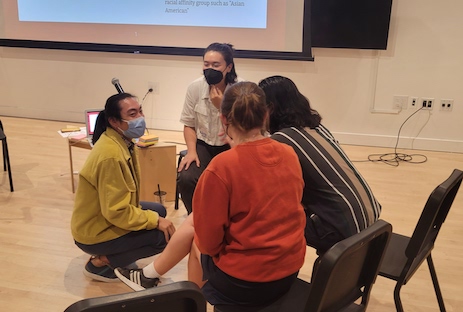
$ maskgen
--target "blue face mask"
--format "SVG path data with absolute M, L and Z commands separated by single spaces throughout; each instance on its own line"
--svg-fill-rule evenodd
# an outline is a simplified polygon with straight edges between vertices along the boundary
M 131 139 L 138 138 L 144 135 L 146 127 L 145 118 L 142 116 L 135 119 L 129 120 L 122 120 L 128 123 L 128 130 L 123 130 L 121 129 L 123 133 L 126 137 Z

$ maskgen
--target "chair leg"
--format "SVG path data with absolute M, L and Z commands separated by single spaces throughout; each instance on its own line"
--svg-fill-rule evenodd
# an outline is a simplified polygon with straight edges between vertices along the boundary
M 6 171 L 7 164 L 6 147 L 5 143 L 2 139 L 2 151 L 3 159 L 4 171 Z
M 179 195 L 178 184 L 178 180 L 176 183 L 175 198 L 175 207 L 174 205 L 175 210 L 178 210 L 179 206 Z
M 430 253 L 428 257 L 427 256 L 427 261 L 431 276 L 435 291 L 439 306 L 441 312 L 445 312 L 446 311 L 442 295 L 435 270 L 432 258 Z
M 175 193 L 175 204 L 174 206 L 175 210 L 178 210 L 179 206 L 179 199 L 180 195 L 178 185 L 178 177 L 179 173 L 177 172 L 176 190 Z M 181 154 L 185 151 L 181 151 L 179 155 L 177 167 L 178 168 L 180 164 L 183 157 L 183 154 Z
M 397 312 L 404 312 L 402 304 L 400 297 L 400 292 L 402 285 L 402 283 L 401 282 L 397 282 L 396 286 L 394 290 L 394 300 Z
M 10 191 L 13 192 L 14 192 L 11 169 L 9 156 L 7 143 L 6 138 L 3 141 L 3 147 L 4 165 L 4 170 L 7 169 L 9 178 L 10 187 Z

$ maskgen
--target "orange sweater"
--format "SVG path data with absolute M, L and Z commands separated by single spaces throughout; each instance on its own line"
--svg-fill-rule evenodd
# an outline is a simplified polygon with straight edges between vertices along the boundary
M 298 271 L 303 265 L 306 247 L 304 235 L 305 215 L 301 202 L 304 183 L 298 158 L 291 147 L 266 138 L 261 140 L 241 144 L 214 157 L 199 179 L 193 198 L 193 213 L 195 228 L 195 241 L 202 253 L 212 256 L 216 265 L 224 272 L 236 278 L 252 282 L 265 282 L 277 280 L 288 276 Z

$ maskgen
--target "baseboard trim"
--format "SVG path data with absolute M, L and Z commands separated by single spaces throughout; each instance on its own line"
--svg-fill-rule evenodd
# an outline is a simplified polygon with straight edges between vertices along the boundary
M 397 148 L 401 149 L 424 150 L 446 152 L 450 152 L 463 153 L 463 141 L 451 140 L 444 139 L 424 138 L 400 137 Z M 351 133 L 343 132 L 331 132 L 341 144 L 386 147 L 394 148 L 396 144 L 397 140 L 396 136 Z

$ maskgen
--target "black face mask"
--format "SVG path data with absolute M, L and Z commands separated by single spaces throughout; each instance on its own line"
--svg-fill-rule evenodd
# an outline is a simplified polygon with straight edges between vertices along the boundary
M 223 74 L 222 72 L 211 68 L 208 68 L 203 70 L 204 75 L 206 80 L 209 85 L 215 85 L 221 82 L 223 78 Z

